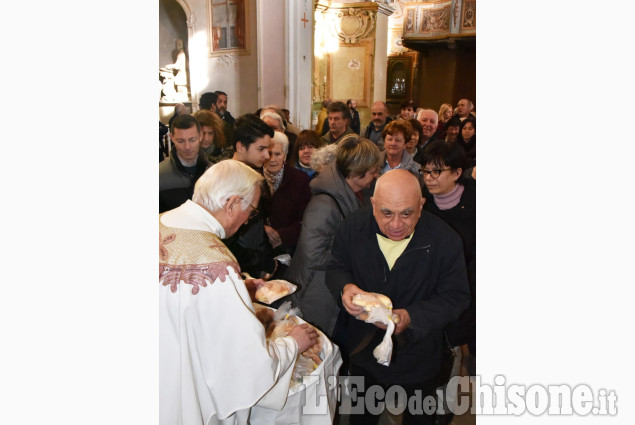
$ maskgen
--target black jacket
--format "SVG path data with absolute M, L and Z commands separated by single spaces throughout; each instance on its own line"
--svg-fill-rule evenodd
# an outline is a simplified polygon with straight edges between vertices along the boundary
M 464 186 L 464 191 L 458 204 L 453 208 L 446 210 L 440 210 L 434 202 L 433 196 L 426 191 L 424 195 L 427 199 L 424 209 L 439 217 L 451 226 L 462 238 L 470 288 L 471 298 L 470 305 L 461 315 L 459 319 L 449 324 L 446 328 L 449 341 L 454 346 L 474 342 L 476 335 L 476 281 L 476 274 L 475 270 L 476 256 L 476 182 L 472 179 L 461 178 L 458 182 Z
M 422 160 L 423 152 L 426 146 L 427 146 L 432 142 L 436 140 L 437 140 L 434 134 L 426 143 L 422 145 L 420 143 L 417 147 L 417 151 L 413 157 L 413 160 L 423 166 L 427 164 L 423 164 Z
M 207 156 L 201 148 L 197 158 L 196 168 L 194 174 L 190 174 L 182 164 L 178 158 L 175 147 L 173 147 L 169 157 L 165 158 L 159 165 L 159 214 L 177 207 L 192 198 L 195 183 L 211 164 L 207 159 Z
M 351 129 L 357 134 L 359 135 L 361 130 L 361 124 L 360 120 L 359 113 L 356 109 L 351 109 L 351 115 L 352 119 L 350 125 Z
M 367 126 L 365 129 L 363 137 L 372 140 L 371 137 L 371 133 L 374 129 L 374 123 L 371 121 Z M 383 132 L 383 129 L 387 124 L 393 120 L 393 118 L 389 116 L 387 116 L 384 124 L 381 128 Z M 380 142 L 374 143 L 381 147 L 382 145 L 383 147 L 383 138 L 380 134 L 379 138 Z
M 327 273 L 326 283 L 335 299 L 341 304 L 341 292 L 345 284 L 353 282 L 364 291 L 382 293 L 391 298 L 394 309 L 407 309 L 411 319 L 411 327 L 395 338 L 391 363 L 388 367 L 378 364 L 372 353 L 373 349 L 380 343 L 385 331 L 347 315 L 345 325 L 349 343 L 343 348 L 351 354 L 351 363 L 363 368 L 383 384 L 412 384 L 435 378 L 441 367 L 443 343 L 443 329 L 450 322 L 456 319 L 469 303 L 469 292 L 465 265 L 460 237 L 444 221 L 423 210 L 409 245 L 390 270 L 378 244 L 376 234 L 380 232 L 369 206 L 355 212 L 341 224 L 337 232 Z
M 264 278 L 265 275 L 270 275 L 277 272 L 281 273 L 285 270 L 278 270 L 278 265 L 274 259 L 275 253 L 264 228 L 264 224 L 267 217 L 266 205 L 270 204 L 271 193 L 267 184 L 261 185 L 261 195 L 258 206 L 259 213 L 238 229 L 238 231 L 233 235 L 223 241 L 236 258 L 242 271 L 255 278 Z M 262 169 L 254 168 L 260 174 L 262 174 Z M 278 278 L 277 274 L 274 278 Z

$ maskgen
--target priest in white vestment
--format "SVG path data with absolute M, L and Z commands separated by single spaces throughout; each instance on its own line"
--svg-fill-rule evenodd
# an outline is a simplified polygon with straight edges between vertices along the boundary
M 297 355 L 317 342 L 317 332 L 306 324 L 297 326 L 287 336 L 268 341 L 265 337 L 265 329 L 256 317 L 247 284 L 253 289 L 254 282 L 244 282 L 235 258 L 220 240 L 234 234 L 250 217 L 259 201 L 262 176 L 239 161 L 225 160 L 208 169 L 197 182 L 192 200 L 159 216 L 160 230 L 160 425 L 247 424 L 253 405 L 279 411 L 285 404 Z

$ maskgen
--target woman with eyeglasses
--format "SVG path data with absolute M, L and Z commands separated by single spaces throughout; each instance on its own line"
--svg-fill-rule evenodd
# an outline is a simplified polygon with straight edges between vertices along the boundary
M 474 179 L 462 177 L 466 154 L 462 147 L 455 142 L 451 143 L 439 140 L 431 143 L 424 148 L 422 159 L 423 165 L 422 169 L 425 186 L 424 195 L 426 199 L 424 209 L 438 216 L 451 226 L 462 237 L 471 293 L 471 303 L 467 310 L 463 312 L 459 319 L 446 327 L 446 334 L 451 345 L 455 348 L 455 352 L 461 353 L 457 347 L 467 344 L 470 354 L 475 357 L 476 326 L 475 305 L 475 291 L 476 209 L 476 183 Z
M 288 254 L 293 255 L 300 233 L 303 214 L 311 198 L 311 191 L 309 185 L 310 180 L 306 174 L 293 168 L 285 166 L 289 145 L 287 135 L 276 130 L 269 146 L 269 160 L 264 164 L 263 171 L 265 180 L 270 190 L 271 197 L 262 201 L 268 215 L 264 227 L 270 242 L 276 254 Z
M 448 143 L 441 140 L 431 142 L 424 149 L 422 156 L 422 172 L 425 186 L 424 195 L 426 199 L 424 208 L 448 222 L 463 238 L 467 267 L 475 258 L 475 227 L 476 223 L 475 202 L 476 184 L 475 180 L 463 176 L 463 164 L 465 160 L 465 151 L 456 143 Z
M 466 158 L 465 150 L 456 142 L 446 142 L 442 140 L 437 140 L 429 143 L 423 150 L 422 159 L 422 172 L 425 185 L 424 194 L 425 199 L 424 209 L 438 216 L 453 228 L 462 237 L 471 295 L 471 301 L 469 306 L 456 321 L 449 324 L 445 330 L 449 342 L 457 356 L 454 360 L 456 366 L 461 363 L 461 353 L 460 346 L 467 344 L 470 354 L 475 357 L 476 326 L 475 305 L 475 292 L 476 206 L 476 183 L 474 179 L 463 177 L 463 168 Z M 452 418 L 451 414 L 439 419 L 443 423 L 448 423 Z

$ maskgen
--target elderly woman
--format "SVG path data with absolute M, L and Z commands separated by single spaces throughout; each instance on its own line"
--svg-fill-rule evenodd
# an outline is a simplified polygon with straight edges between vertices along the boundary
M 223 131 L 223 120 L 215 113 L 208 110 L 199 110 L 194 115 L 194 116 L 201 126 L 201 134 L 200 145 L 207 155 L 210 162 L 215 163 L 229 156 L 225 150 L 227 146 L 225 135 Z
M 460 318 L 446 329 L 450 342 L 454 345 L 462 345 L 467 343 L 473 356 L 475 352 L 475 290 L 476 210 L 476 185 L 474 180 L 462 177 L 465 152 L 456 142 L 452 143 L 441 141 L 433 141 L 425 148 L 422 154 L 424 179 L 426 190 L 424 194 L 427 200 L 424 205 L 425 209 L 438 216 L 449 224 L 462 237 L 472 296 L 471 306 L 462 314 Z
M 336 146 L 335 160 L 326 165 L 310 184 L 313 196 L 306 209 L 303 219 L 301 232 L 296 251 L 286 275 L 287 280 L 299 283 L 300 289 L 292 296 L 293 302 L 302 309 L 304 319 L 316 326 L 329 335 L 333 334 L 339 310 L 325 283 L 326 268 L 331 256 L 330 250 L 336 230 L 341 222 L 349 215 L 363 205 L 360 194 L 362 190 L 369 187 L 379 174 L 380 158 L 379 148 L 371 141 L 354 134 L 346 135 Z
M 319 133 L 313 130 L 304 130 L 299 133 L 292 153 L 288 161 L 288 165 L 306 174 L 310 179 L 314 178 L 317 172 L 311 166 L 311 159 L 315 151 L 325 145 Z
M 384 150 L 381 154 L 382 164 L 381 175 L 393 169 L 404 169 L 410 172 L 419 180 L 419 176 L 420 165 L 413 161 L 413 157 L 406 150 L 406 141 L 410 141 L 413 130 L 411 124 L 405 120 L 393 120 L 386 125 L 382 132 L 382 137 L 384 141 Z
M 263 171 L 266 181 L 272 195 L 270 199 L 263 199 L 263 204 L 268 214 L 265 230 L 271 244 L 278 253 L 287 253 L 293 255 L 300 234 L 302 218 L 311 197 L 311 191 L 309 185 L 310 179 L 302 172 L 290 167 L 284 167 L 288 151 L 288 141 L 287 136 L 280 132 L 276 131 L 269 147 L 269 159 L 265 164 Z

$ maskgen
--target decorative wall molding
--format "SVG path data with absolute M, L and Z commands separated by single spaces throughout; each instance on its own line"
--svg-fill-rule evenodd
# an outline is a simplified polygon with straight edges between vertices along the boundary
M 341 42 L 348 44 L 356 44 L 361 40 L 372 37 L 373 31 L 375 29 L 376 17 L 376 13 L 371 11 L 353 8 L 340 10 L 336 15 L 338 19 L 332 21 L 333 26 L 332 30 L 339 38 Z
M 398 1 L 403 9 L 399 23 L 395 22 L 390 25 L 394 28 L 401 26 L 403 40 L 416 40 L 452 38 L 456 36 L 469 35 L 473 37 L 476 33 L 476 0 L 433 0 L 423 1 Z M 393 22 L 393 16 L 389 19 Z
M 221 63 L 227 66 L 236 63 L 239 57 L 239 55 L 234 53 L 227 53 L 220 55 L 216 56 L 216 59 Z
M 464 3 L 464 7 L 462 23 L 461 28 L 465 30 L 476 30 L 476 15 L 475 17 L 476 11 L 476 1 L 466 1 Z
M 195 24 L 196 24 L 196 18 L 192 11 L 192 9 L 187 0 L 176 0 L 177 2 L 182 8 L 186 16 L 186 22 L 188 30 L 188 38 L 193 37 Z

